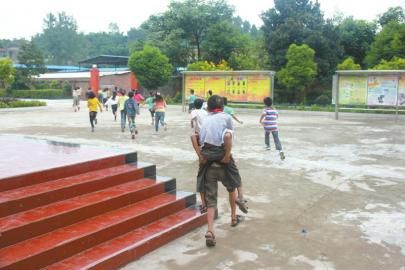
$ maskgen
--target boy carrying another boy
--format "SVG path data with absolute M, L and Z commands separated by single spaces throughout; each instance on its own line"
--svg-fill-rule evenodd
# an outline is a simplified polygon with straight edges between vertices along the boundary
M 229 194 L 229 201 L 231 209 L 231 226 L 237 226 L 243 217 L 236 215 L 236 196 L 235 189 L 241 186 L 241 178 L 239 172 L 231 155 L 232 139 L 232 121 L 230 117 L 223 112 L 223 98 L 217 95 L 213 95 L 208 100 L 208 109 L 209 113 L 203 120 L 199 135 L 199 140 L 196 134 L 192 135 L 192 140 L 193 146 L 198 156 L 200 165 L 197 177 L 197 190 L 202 196 L 203 207 L 206 207 L 207 211 L 208 230 L 205 236 L 206 240 L 206 245 L 210 247 L 216 245 L 213 223 L 217 206 L 218 186 L 218 180 L 226 187 Z

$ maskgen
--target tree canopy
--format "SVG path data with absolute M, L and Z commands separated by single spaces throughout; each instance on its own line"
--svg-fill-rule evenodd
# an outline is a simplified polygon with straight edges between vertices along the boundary
M 362 67 L 358 64 L 356 64 L 352 57 L 348 57 L 341 63 L 337 65 L 337 70 L 360 70 L 361 68 Z
M 14 70 L 12 61 L 8 58 L 1 58 L 0 61 L 0 86 L 4 88 L 5 88 L 11 84 L 14 80 Z
M 169 62 L 169 60 L 166 56 L 162 54 L 158 48 L 153 47 L 146 45 L 142 51 L 137 51 L 131 54 L 128 63 L 130 70 L 135 73 L 139 82 L 141 86 L 145 87 L 150 90 L 155 89 L 160 86 L 164 85 L 168 80 L 172 72 L 172 67 Z

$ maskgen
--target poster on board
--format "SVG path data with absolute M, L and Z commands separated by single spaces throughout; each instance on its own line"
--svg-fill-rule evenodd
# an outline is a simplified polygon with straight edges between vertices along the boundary
M 368 95 L 367 104 L 369 105 L 392 106 L 396 106 L 397 102 L 397 97 L 398 81 L 397 77 L 393 76 L 368 76 Z
M 205 88 L 206 94 L 207 94 L 210 89 L 214 95 L 218 95 L 223 96 L 225 95 L 225 87 L 226 81 L 224 76 L 221 76 L 218 75 L 214 76 L 206 76 L 205 79 Z M 205 96 L 205 95 L 203 96 L 204 98 Z
M 229 101 L 236 102 L 247 102 L 248 100 L 248 93 L 247 76 L 241 75 L 239 76 L 227 76 L 226 78 L 225 95 L 228 99 Z
M 248 101 L 251 102 L 255 102 L 262 103 L 264 98 L 267 97 L 271 96 L 271 77 L 263 74 L 260 74 L 256 75 L 249 75 L 248 78 Z
M 191 75 L 187 75 L 185 78 L 185 95 L 187 98 L 190 93 L 190 89 L 193 89 L 195 95 L 203 97 L 205 96 L 205 81 L 203 76 Z
M 367 97 L 367 77 L 349 76 L 339 76 L 339 104 L 344 105 L 365 105 Z
M 405 106 L 405 76 L 401 76 L 399 79 L 398 96 L 398 105 L 401 106 Z

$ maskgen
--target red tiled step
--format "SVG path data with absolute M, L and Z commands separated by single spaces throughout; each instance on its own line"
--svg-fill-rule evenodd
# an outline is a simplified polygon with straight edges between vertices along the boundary
M 110 168 L 93 171 L 69 177 L 46 182 L 7 191 L 0 192 L 0 217 L 2 217 L 51 203 L 98 190 L 123 183 L 146 177 L 154 177 L 156 170 L 154 165 L 143 163 L 134 163 L 117 166 Z
M 43 235 L 0 249 L 0 269 L 24 269 L 24 270 L 37 269 L 57 262 L 89 248 L 107 241 L 152 222 L 157 220 L 161 217 L 166 216 L 181 210 L 195 203 L 195 194 L 185 193 L 180 193 L 172 194 L 164 193 L 129 206 L 112 211 L 66 227 L 61 228 Z
M 132 163 L 137 161 L 137 153 L 135 152 L 133 153 L 123 154 L 89 161 L 60 167 L 53 168 L 36 172 L 29 173 L 0 179 L 0 192 L 3 191 L 41 183 L 60 178 L 63 178 L 92 171 L 116 166 L 128 163 Z M 24 162 L 23 160 L 20 162 Z
M 158 180 L 150 179 L 141 179 L 94 192 L 54 203 L 15 214 L 6 217 L 0 218 L 0 247 L 6 246 L 43 234 L 61 227 L 73 224 L 82 220 L 102 214 L 157 195 L 169 191 L 175 190 L 176 186 L 176 179 L 170 178 L 158 177 Z
M 109 270 L 116 269 L 140 257 L 153 250 L 158 248 L 171 241 L 206 223 L 206 216 L 201 214 L 194 209 L 190 208 L 166 217 L 145 226 L 121 236 L 84 251 L 55 264 L 48 266 L 43 270 L 57 270 L 102 269 Z

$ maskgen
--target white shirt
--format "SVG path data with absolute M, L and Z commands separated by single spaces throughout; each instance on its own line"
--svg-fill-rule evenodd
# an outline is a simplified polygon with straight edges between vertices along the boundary
M 207 115 L 208 114 L 207 111 L 206 111 L 202 109 L 196 109 L 191 111 L 191 121 L 193 121 L 194 131 L 196 133 L 200 133 L 200 131 L 203 120 Z
M 203 145 L 206 143 L 217 146 L 221 146 L 224 142 L 223 137 L 227 130 L 233 130 L 232 124 L 232 120 L 230 116 L 223 112 L 218 113 L 209 113 L 204 119 L 201 127 L 200 134 L 200 144 Z

